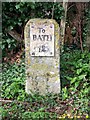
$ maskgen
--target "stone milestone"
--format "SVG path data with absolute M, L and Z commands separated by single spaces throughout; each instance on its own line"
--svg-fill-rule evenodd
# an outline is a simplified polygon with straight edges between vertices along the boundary
M 26 92 L 31 94 L 38 93 L 42 95 L 48 94 L 49 93 L 53 93 L 55 94 L 60 93 L 60 45 L 59 30 L 59 26 L 55 20 L 51 19 L 30 19 L 27 23 L 25 27 L 24 33 L 25 37 L 25 53 L 26 71 Z

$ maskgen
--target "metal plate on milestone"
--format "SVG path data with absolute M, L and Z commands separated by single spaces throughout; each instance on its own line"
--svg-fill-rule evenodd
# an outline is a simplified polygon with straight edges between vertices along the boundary
M 40 24 L 30 23 L 30 55 L 33 56 L 54 56 L 54 24 Z

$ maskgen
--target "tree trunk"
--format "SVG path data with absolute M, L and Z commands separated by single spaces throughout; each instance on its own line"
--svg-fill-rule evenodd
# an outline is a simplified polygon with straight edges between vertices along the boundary
M 86 45 L 88 50 L 90 51 L 90 17 L 89 18 L 87 22 L 87 27 L 88 31 L 87 29 L 87 34 Z M 88 15 L 89 17 L 90 16 L 90 8 L 90 4 L 88 4 Z
M 64 12 L 64 17 L 65 18 L 61 19 L 61 23 L 60 28 L 61 28 L 60 33 L 61 37 L 60 35 L 61 39 L 61 52 L 63 52 L 64 40 L 65 32 L 65 28 L 66 22 L 67 12 L 68 0 L 63 0 L 63 4 Z

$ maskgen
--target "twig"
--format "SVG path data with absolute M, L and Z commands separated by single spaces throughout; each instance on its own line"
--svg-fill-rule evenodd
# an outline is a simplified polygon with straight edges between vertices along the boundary
M 18 34 L 15 30 L 11 30 L 11 31 L 6 32 L 13 37 L 15 39 L 20 42 L 23 41 L 25 41 L 21 38 L 20 34 Z
M 52 13 L 52 20 L 54 16 L 54 6 L 53 4 Z M 57 0 L 54 0 L 54 4 L 56 1 Z
M 74 6 L 76 5 L 74 4 L 73 4 L 69 7 L 68 7 L 67 11 L 68 11 Z
M 27 102 L 23 102 L 14 100 L 5 100 L 0 98 L 0 102 L 3 103 L 15 103 L 22 104 L 26 105 L 27 104 L 31 104 Z

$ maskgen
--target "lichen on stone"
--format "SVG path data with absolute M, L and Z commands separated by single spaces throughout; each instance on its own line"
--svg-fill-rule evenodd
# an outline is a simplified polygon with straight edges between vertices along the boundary
M 60 77 L 59 72 L 60 74 L 60 68 L 59 70 L 60 66 L 60 33 L 59 33 L 60 31 L 59 26 L 55 20 L 51 19 L 40 19 L 36 18 L 38 19 L 30 19 L 27 23 L 25 27 L 24 33 L 25 39 L 25 53 L 26 69 L 26 73 L 27 77 L 26 84 L 26 91 L 29 95 L 29 93 L 37 92 L 38 89 L 39 94 L 43 94 L 42 95 L 49 93 L 47 92 L 52 93 L 59 93 L 60 91 Z M 55 32 L 54 36 L 55 48 L 55 55 L 52 57 L 41 57 L 37 56 L 39 57 L 31 56 L 30 53 L 30 23 L 45 24 L 52 24 L 50 23 L 54 24 L 54 28 Z M 55 89 L 56 87 L 56 91 Z

